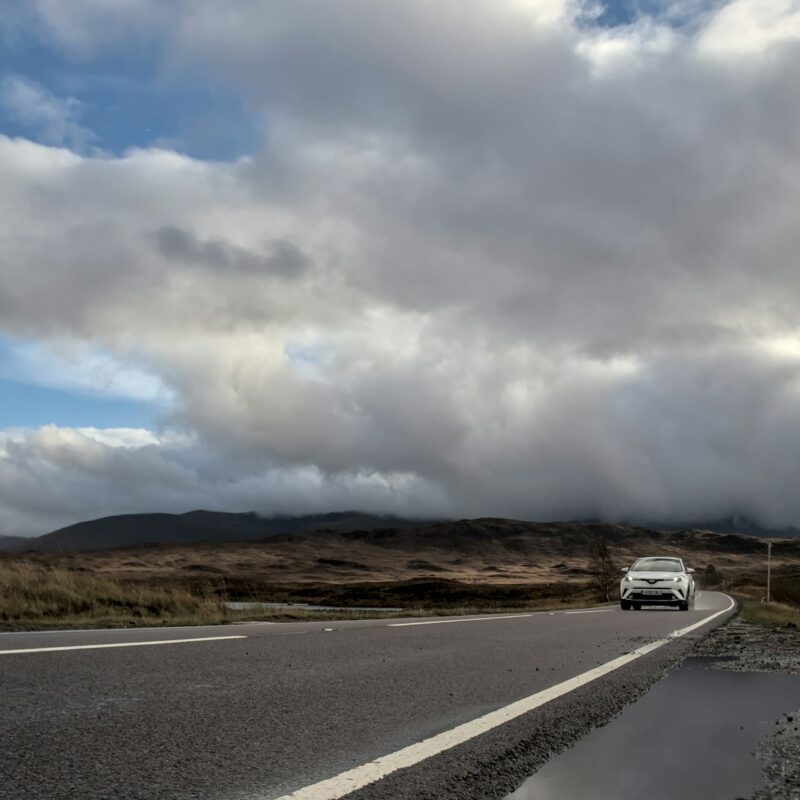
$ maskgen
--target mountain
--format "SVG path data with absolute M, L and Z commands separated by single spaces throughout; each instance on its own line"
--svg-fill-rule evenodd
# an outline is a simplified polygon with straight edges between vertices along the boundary
M 253 512 L 234 513 L 198 510 L 182 514 L 154 513 L 119 515 L 78 523 L 36 538 L 0 537 L 0 553 L 27 550 L 97 550 L 148 545 L 241 542 L 314 532 L 342 533 L 352 543 L 365 537 L 374 546 L 380 547 L 395 542 L 402 547 L 428 548 L 434 543 L 444 547 L 483 552 L 501 537 L 506 547 L 520 551 L 549 549 L 553 554 L 584 546 L 587 537 L 602 535 L 621 547 L 633 535 L 639 543 L 650 539 L 653 546 L 664 545 L 670 538 L 687 542 L 702 541 L 710 547 L 758 549 L 763 546 L 756 537 L 769 535 L 791 537 L 789 531 L 767 531 L 742 518 L 685 526 L 680 530 L 661 530 L 653 526 L 620 525 L 597 522 L 531 522 L 507 519 L 483 519 L 452 521 L 413 520 L 384 515 L 373 515 L 350 511 L 311 515 L 265 517 Z M 322 541 L 315 533 L 314 542 Z
M 767 528 L 744 516 L 736 515 L 731 517 L 715 520 L 710 522 L 696 523 L 680 526 L 686 528 L 704 529 L 722 533 L 730 533 L 758 537 L 781 538 L 795 538 L 800 537 L 800 529 L 792 526 L 778 529 Z
M 24 537 L 0 535 L 0 552 L 11 552 L 23 549 L 30 540 Z
M 12 550 L 95 550 L 156 544 L 253 541 L 281 534 L 306 532 L 318 530 L 337 531 L 370 530 L 385 528 L 403 529 L 431 524 L 430 520 L 418 521 L 388 516 L 363 514 L 358 512 L 341 512 L 293 517 L 287 516 L 264 517 L 252 512 L 234 513 L 197 510 L 182 514 L 156 513 L 117 515 L 74 524 L 42 536 L 23 540 L 24 545 L 14 544 Z

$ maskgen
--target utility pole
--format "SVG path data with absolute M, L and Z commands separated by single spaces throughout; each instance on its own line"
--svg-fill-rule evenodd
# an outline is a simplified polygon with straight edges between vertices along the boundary
M 771 556 L 772 542 L 768 542 L 768 553 L 767 576 L 767 582 L 766 601 L 768 604 L 771 600 Z

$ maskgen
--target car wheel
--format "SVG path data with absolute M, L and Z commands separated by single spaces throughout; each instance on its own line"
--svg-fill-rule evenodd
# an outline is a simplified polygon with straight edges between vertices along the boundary
M 641 604 L 639 603 L 633 603 L 632 605 L 633 609 L 637 611 L 641 610 Z
M 631 602 L 622 600 L 620 604 L 621 608 L 622 611 L 630 610 L 631 606 Z
M 678 606 L 679 610 L 684 611 L 688 611 L 689 609 L 689 603 L 690 602 L 687 601 L 683 602 L 679 602 Z

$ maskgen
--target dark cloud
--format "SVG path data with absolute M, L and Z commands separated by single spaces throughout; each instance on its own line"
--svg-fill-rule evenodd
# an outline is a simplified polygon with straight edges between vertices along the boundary
M 262 274 L 269 274 L 288 279 L 300 277 L 310 266 L 309 260 L 295 244 L 286 240 L 276 240 L 268 243 L 266 254 L 256 253 L 221 239 L 200 240 L 187 230 L 172 226 L 165 226 L 158 229 L 154 235 L 159 252 L 167 259 L 219 270 L 230 270 Z
M 422 513 L 681 520 L 744 513 L 772 525 L 800 524 L 793 485 L 800 477 L 796 441 L 800 340 L 797 207 L 800 203 L 800 11 L 793 5 L 734 0 L 673 26 L 647 15 L 610 31 L 588 25 L 584 7 L 559 0 L 478 0 L 440 3 L 300 2 L 147 4 L 134 25 L 140 41 L 155 42 L 165 79 L 210 74 L 270 122 L 263 149 L 232 163 L 204 162 L 164 150 L 134 151 L 119 158 L 91 158 L 0 137 L 0 232 L 0 323 L 6 332 L 31 338 L 76 339 L 152 372 L 176 397 L 165 428 L 189 435 L 191 445 L 156 443 L 89 461 L 82 471 L 60 459 L 57 434 L 24 433 L 1 464 L 20 497 L 47 493 L 48 519 L 78 513 L 55 485 L 71 486 L 85 517 L 114 506 L 124 510 L 209 505 L 282 511 L 361 506 Z M 134 10 L 128 5 L 96 46 L 90 33 L 113 11 L 76 1 L 68 18 L 47 2 L 38 13 L 52 43 L 87 56 L 111 45 Z M 37 512 L 10 492 L 5 514 L 18 530 Z M 69 453 L 99 452 L 86 436 L 71 441 Z M 155 487 L 146 474 L 167 476 Z

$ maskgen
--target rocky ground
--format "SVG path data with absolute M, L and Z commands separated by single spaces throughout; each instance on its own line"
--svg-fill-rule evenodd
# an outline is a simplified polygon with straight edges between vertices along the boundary
M 800 708 L 777 721 L 776 731 L 761 742 L 757 751 L 757 756 L 762 763 L 766 781 L 766 787 L 755 794 L 753 800 L 800 800 Z
M 800 631 L 790 628 L 773 628 L 747 623 L 736 617 L 727 624 L 715 629 L 696 646 L 693 655 L 715 657 L 722 659 L 717 668 L 739 671 L 780 672 L 800 674 Z
M 800 674 L 800 631 L 789 628 L 769 628 L 747 623 L 737 617 L 728 624 L 714 630 L 696 646 L 693 655 L 717 657 L 721 659 L 716 666 L 720 669 L 743 671 L 780 672 Z M 757 755 L 762 764 L 765 778 L 765 786 L 754 794 L 752 800 L 800 800 L 800 709 L 787 711 L 776 723 L 775 731 L 759 743 Z

